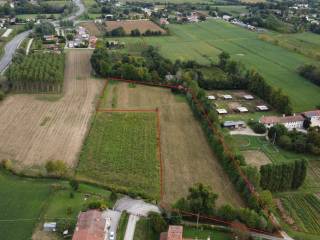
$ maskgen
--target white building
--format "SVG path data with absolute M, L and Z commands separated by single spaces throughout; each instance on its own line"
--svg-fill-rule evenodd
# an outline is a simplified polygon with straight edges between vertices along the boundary
M 303 127 L 303 123 L 305 119 L 302 115 L 298 114 L 300 115 L 286 116 L 279 117 L 275 116 L 263 116 L 260 120 L 259 122 L 265 125 L 265 127 L 270 128 L 277 124 L 281 124 L 285 126 L 288 130 L 298 129 L 302 129 Z
M 226 109 L 216 109 L 217 113 L 220 114 L 227 114 L 228 113 Z
M 230 95 L 223 95 L 222 97 L 226 100 L 228 100 L 232 99 L 232 96 Z
M 303 116 L 310 119 L 311 121 L 311 125 L 312 127 L 317 126 L 319 126 L 320 128 L 320 110 L 313 110 L 315 111 L 311 111 L 303 112 L 302 114 Z

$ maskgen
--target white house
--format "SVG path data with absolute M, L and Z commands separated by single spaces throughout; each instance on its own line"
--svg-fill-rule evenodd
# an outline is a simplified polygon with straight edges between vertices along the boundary
M 241 113 L 249 112 L 247 111 L 249 110 L 245 107 L 240 107 L 242 106 L 238 107 L 237 106 L 236 111 L 237 111 Z
M 263 105 L 258 105 L 257 107 L 256 105 L 256 110 L 259 111 L 268 111 L 269 109 L 267 106 Z
M 210 96 L 207 96 L 208 100 L 215 100 L 215 96 L 212 95 L 208 95 Z
M 245 95 L 242 97 L 246 100 L 252 100 L 255 98 L 251 95 Z
M 223 95 L 223 97 L 225 100 L 229 100 L 233 98 L 232 97 L 231 95 Z
M 281 124 L 285 126 L 288 130 L 298 129 L 302 129 L 303 127 L 303 123 L 305 119 L 302 115 L 298 114 L 300 115 L 286 116 L 279 117 L 275 116 L 263 116 L 260 120 L 259 122 L 265 125 L 265 127 L 270 128 L 277 124 Z
M 311 126 L 319 126 L 320 128 L 320 110 L 313 110 L 315 111 L 311 111 L 303 112 L 302 114 L 303 116 L 310 119 L 311 121 Z
M 225 109 L 217 109 L 215 110 L 219 113 L 217 114 L 227 114 L 227 110 Z

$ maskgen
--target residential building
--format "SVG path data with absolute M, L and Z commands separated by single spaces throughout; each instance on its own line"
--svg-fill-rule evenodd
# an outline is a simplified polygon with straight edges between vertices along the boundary
M 72 240 L 105 240 L 106 238 L 106 219 L 102 216 L 102 212 L 101 212 L 97 210 L 89 210 L 85 212 L 82 212 L 79 214 L 77 223 L 74 234 Z
M 284 116 L 280 117 L 276 116 L 264 116 L 260 119 L 260 123 L 264 124 L 267 128 L 270 128 L 277 124 L 281 124 L 285 126 L 288 130 L 298 129 L 302 129 L 303 127 L 303 123 L 305 119 L 302 115 L 299 114 L 297 115 L 294 114 L 293 116 Z
M 302 114 L 305 118 L 309 118 L 311 121 L 311 126 L 313 127 L 317 126 L 320 127 L 320 110 L 313 110 L 315 111 L 311 111 L 303 112 Z

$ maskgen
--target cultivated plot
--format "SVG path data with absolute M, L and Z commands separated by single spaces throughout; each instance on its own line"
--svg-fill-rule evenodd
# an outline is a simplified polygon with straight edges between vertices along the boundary
M 115 83 L 108 86 L 102 101 L 101 106 L 105 108 L 111 108 L 115 106 L 120 109 L 138 109 L 158 108 L 160 113 L 160 123 L 161 153 L 163 164 L 163 187 L 164 192 L 163 201 L 167 203 L 172 203 L 182 197 L 186 196 L 188 192 L 188 188 L 192 186 L 196 183 L 203 183 L 211 186 L 214 192 L 219 193 L 218 206 L 227 203 L 237 206 L 243 205 L 243 202 L 212 152 L 208 144 L 200 125 L 194 117 L 184 97 L 172 94 L 168 89 L 123 83 Z
M 142 35 L 144 33 L 148 30 L 153 31 L 159 31 L 163 34 L 167 32 L 166 31 L 151 21 L 147 20 L 121 20 L 119 21 L 106 21 L 105 23 L 106 29 L 107 31 L 111 31 L 117 28 L 122 27 L 124 30 L 126 34 L 130 34 L 132 30 L 138 29 Z
M 80 150 L 87 131 L 91 116 L 95 109 L 95 99 L 102 86 L 102 82 L 90 78 L 91 66 L 89 61 L 92 52 L 75 50 L 67 53 L 66 58 L 66 64 L 64 88 L 64 95 L 60 98 L 50 95 L 32 95 L 22 94 L 8 96 L 0 105 L 0 160 L 5 159 L 9 159 L 15 162 L 18 169 L 24 169 L 39 166 L 43 166 L 48 160 L 63 160 L 68 166 L 73 167 L 77 161 L 77 155 Z

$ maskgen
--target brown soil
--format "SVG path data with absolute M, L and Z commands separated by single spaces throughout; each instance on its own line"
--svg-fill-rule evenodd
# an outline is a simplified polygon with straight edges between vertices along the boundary
M 279 210 L 281 217 L 287 224 L 291 225 L 291 227 L 295 230 L 299 230 L 295 223 L 295 221 L 289 216 L 284 208 L 280 199 L 275 199 L 275 201 L 276 205 Z
M 270 159 L 262 152 L 258 150 L 250 150 L 246 151 L 243 151 L 242 154 L 244 155 L 246 163 L 250 165 L 251 165 L 255 166 L 259 168 L 264 165 L 271 163 Z
M 50 160 L 63 160 L 68 166 L 73 167 L 76 163 L 77 159 L 77 155 L 81 149 L 82 143 L 85 137 L 91 116 L 95 109 L 94 105 L 97 94 L 101 88 L 102 82 L 90 78 L 91 66 L 89 61 L 92 51 L 73 50 L 67 53 L 66 60 L 66 64 L 64 90 L 64 94 L 59 100 L 55 99 L 50 95 L 37 95 L 23 94 L 8 96 L 0 105 L 0 161 L 3 159 L 10 159 L 17 163 L 23 169 L 26 167 L 43 165 Z
M 90 34 L 91 35 L 98 36 L 96 37 L 101 36 L 101 32 L 95 22 L 82 22 L 80 25 L 85 28 L 86 28 L 86 29 Z
M 160 112 L 161 140 L 161 150 L 164 167 L 163 175 L 164 181 L 164 203 L 172 203 L 182 197 L 186 196 L 188 192 L 188 188 L 197 183 L 203 183 L 211 186 L 213 191 L 219 194 L 218 205 L 229 203 L 235 206 L 243 206 L 243 202 L 226 175 L 217 160 L 210 148 L 198 121 L 194 117 L 189 107 L 184 98 L 173 95 L 168 89 L 138 85 L 134 88 L 129 88 L 127 83 L 118 83 L 107 88 L 107 96 L 105 102 L 100 105 L 106 108 L 112 108 L 112 102 L 115 100 L 113 94 L 116 90 L 117 96 L 117 109 L 150 109 L 159 108 Z
M 144 33 L 148 30 L 155 31 L 161 31 L 163 34 L 167 32 L 166 31 L 151 21 L 147 20 L 123 20 L 121 21 L 107 21 L 105 22 L 106 30 L 109 31 L 110 31 L 116 28 L 123 27 L 123 28 L 126 33 L 126 34 L 130 34 L 132 30 L 137 29 L 141 32 L 139 33 Z

